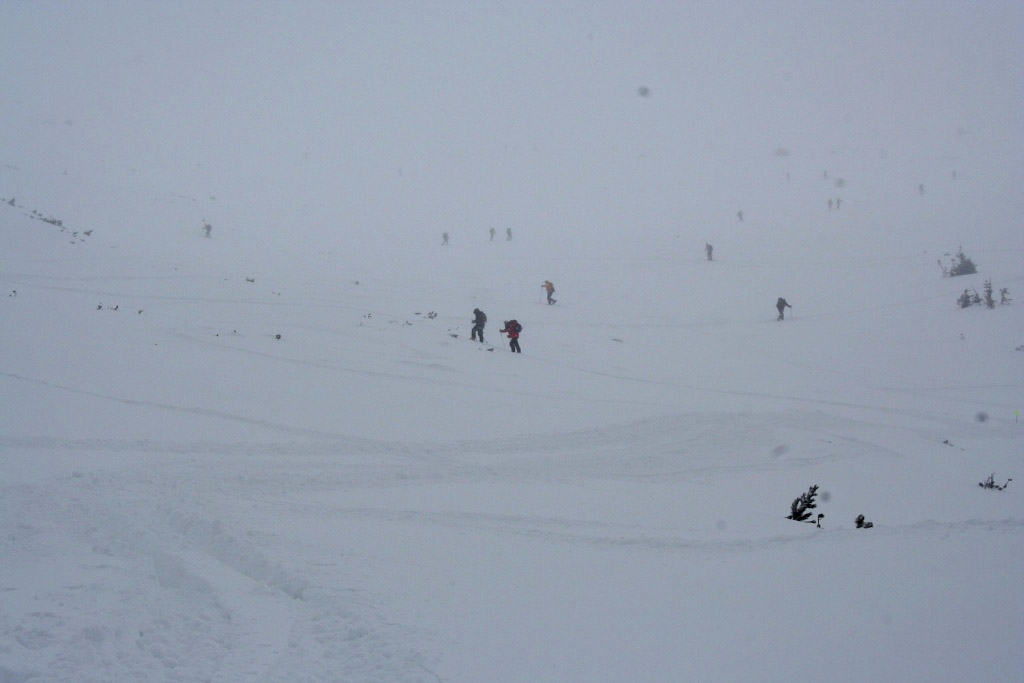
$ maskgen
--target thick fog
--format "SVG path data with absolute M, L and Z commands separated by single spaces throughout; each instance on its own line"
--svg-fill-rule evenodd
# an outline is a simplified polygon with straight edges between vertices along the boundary
M 460 2 L 0 1 L 0 681 L 333 681 L 1018 680 L 1024 667 L 1022 408 L 1024 203 L 1024 2 Z M 943 278 L 939 265 L 962 244 L 979 272 Z M 801 525 L 797 501 L 821 485 L 819 516 Z M 996 294 L 990 306 L 957 306 L 966 289 Z M 469 340 L 475 307 L 487 313 L 486 343 Z M 499 330 L 512 318 L 523 324 L 521 354 Z M 544 302 L 543 281 L 554 281 L 556 306 Z
M 128 239 L 164 230 L 162 201 L 176 197 L 195 202 L 189 232 L 208 219 L 218 230 L 267 251 L 336 249 L 383 255 L 387 244 L 436 245 L 445 230 L 455 239 L 480 239 L 491 225 L 554 255 L 579 245 L 680 235 L 702 243 L 735 227 L 741 210 L 749 228 L 807 231 L 833 196 L 858 203 L 876 222 L 864 226 L 866 238 L 900 231 L 903 207 L 925 192 L 971 194 L 935 216 L 936 248 L 954 248 L 972 222 L 1000 230 L 1021 208 L 1024 6 L 1017 2 L 558 2 L 214 2 L 5 3 L 0 9 L 2 164 L 66 174 L 49 197 L 30 198 L 43 210 L 108 221 L 112 204 L 124 224 L 104 226 Z M 5 196 L 19 195 L 19 173 L 0 175 Z

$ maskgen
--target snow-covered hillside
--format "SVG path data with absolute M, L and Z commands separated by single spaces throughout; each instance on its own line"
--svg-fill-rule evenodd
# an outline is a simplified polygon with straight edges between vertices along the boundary
M 675 132 L 686 96 L 671 93 L 671 78 L 687 71 L 666 23 L 699 18 L 709 33 L 687 53 L 753 84 L 763 77 L 711 58 L 711 43 L 737 26 L 703 7 L 646 5 L 638 14 L 607 5 L 588 19 L 541 4 L 521 13 L 440 4 L 442 20 L 419 8 L 393 19 L 361 5 L 264 5 L 250 15 L 229 1 L 189 6 L 205 20 L 190 25 L 181 4 L 129 12 L 117 4 L 5 6 L 2 53 L 18 74 L 0 110 L 9 142 L 0 152 L 0 681 L 783 681 L 1018 681 L 1024 668 L 1024 470 L 1024 240 L 1020 130 L 1001 117 L 1004 92 L 955 81 L 988 106 L 986 116 L 961 103 L 964 130 L 937 142 L 947 113 L 892 127 L 848 94 L 850 125 L 831 144 L 724 115 L 731 96 L 704 84 L 720 114 Z M 760 35 L 746 5 L 728 5 L 756 55 L 775 54 L 781 87 L 820 83 L 808 38 L 780 47 Z M 264 71 L 246 88 L 230 77 L 258 71 L 238 54 L 284 57 L 292 45 L 325 47 L 333 25 L 352 37 L 322 62 L 303 48 L 292 70 Z M 211 61 L 194 91 L 154 89 L 145 76 L 181 74 L 174 36 L 192 38 Z M 1000 28 L 984 46 L 943 42 L 980 59 L 1021 33 L 1020 9 L 969 20 Z M 233 113 L 286 83 L 300 103 L 328 109 L 306 121 L 295 104 L 255 113 L 249 129 Z M 957 296 L 990 280 L 1016 300 L 1004 306 L 957 308 Z M 475 92 L 450 73 L 426 89 L 427 53 L 464 75 L 498 74 Z M 820 525 L 787 520 L 793 500 L 817 484 Z M 978 274 L 944 279 L 938 263 L 960 247 L 979 265 Z M 74 46 L 111 81 L 96 93 L 75 84 L 88 69 L 65 58 Z M 342 107 L 314 84 L 326 69 L 360 95 Z M 619 87 L 629 99 L 569 121 L 553 116 L 602 99 Z M 894 27 L 879 40 L 896 44 L 919 27 L 901 4 Z M 522 354 L 512 354 L 497 331 L 511 317 L 523 323 Z M 385 64 L 372 37 L 417 37 Z M 468 340 L 474 307 L 489 315 L 485 345 Z M 501 91 L 521 108 L 519 120 L 483 96 Z M 564 49 L 574 63 L 547 73 L 545 57 Z M 341 143 L 323 130 L 344 108 L 343 134 Z M 265 159 L 244 143 L 271 131 Z M 410 109 L 385 121 L 373 116 L 397 101 Z M 543 304 L 543 280 L 555 282 L 557 305 Z M 853 47 L 875 24 L 849 25 Z M 893 94 L 903 112 L 931 106 Z M 462 67 L 448 40 L 478 58 Z M 789 95 L 756 90 L 755 99 L 785 103 Z M 181 113 L 207 97 L 209 116 Z M 512 136 L 504 149 L 489 136 L 502 129 Z M 948 30 L 961 10 L 942 4 Z M 1019 47 L 999 63 L 1020 69 Z M 777 322 L 778 296 L 794 306 Z M 71 40 L 44 50 L 42 35 Z M 991 473 L 1006 489 L 978 487 Z M 203 124 L 190 132 L 174 112 Z M 466 139 L 447 136 L 464 122 Z

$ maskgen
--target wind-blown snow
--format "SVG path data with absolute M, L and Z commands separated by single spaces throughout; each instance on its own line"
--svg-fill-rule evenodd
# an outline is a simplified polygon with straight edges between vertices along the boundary
M 1024 284 L 1019 114 L 1022 11 L 1014 5 L 773 5 L 785 18 L 760 5 L 488 5 L 216 4 L 17 4 L 0 8 L 0 50 L 12 82 L 0 105 L 6 140 L 0 151 L 0 681 L 611 681 L 644 680 L 1017 681 L 1023 672 L 1024 428 Z M 989 279 L 1015 302 L 958 309 L 957 296 Z M 822 527 L 786 519 L 791 501 L 817 483 Z M 979 264 L 979 274 L 943 279 L 937 263 L 960 246 Z M 512 354 L 496 331 L 513 316 L 523 324 L 522 354 Z M 474 307 L 488 313 L 485 345 L 468 341 Z M 555 282 L 557 305 L 542 303 L 544 279 Z M 782 295 L 794 306 L 779 323 L 773 305 Z M 892 62 L 884 49 L 902 45 L 907 63 Z M 992 473 L 1006 490 L 978 487 Z M 873 108 L 887 92 L 891 113 Z

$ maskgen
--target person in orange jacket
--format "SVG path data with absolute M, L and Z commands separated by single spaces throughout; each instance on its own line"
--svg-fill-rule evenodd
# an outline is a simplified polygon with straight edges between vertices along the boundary
M 555 290 L 553 283 L 548 280 L 544 280 L 546 281 L 541 285 L 546 291 L 547 297 L 547 303 L 550 305 L 557 302 L 552 297 L 553 293 Z

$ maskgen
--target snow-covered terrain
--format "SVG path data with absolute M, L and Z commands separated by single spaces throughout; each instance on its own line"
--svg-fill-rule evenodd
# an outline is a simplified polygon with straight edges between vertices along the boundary
M 1024 200 L 1020 110 L 1024 11 L 1012 4 L 702 5 L 214 4 L 10 3 L 0 7 L 0 51 L 9 80 L 0 110 L 0 681 L 1019 681 L 1024 673 L 1024 422 Z M 957 296 L 990 280 L 1014 302 L 960 309 Z M 821 526 L 787 520 L 792 501 L 815 484 Z M 946 279 L 939 269 L 961 245 L 980 272 Z M 497 332 L 510 317 L 523 323 L 522 354 L 513 354 Z M 489 315 L 485 345 L 468 340 L 475 307 Z M 743 43 L 728 60 L 716 49 L 728 35 Z M 545 278 L 555 283 L 557 305 L 542 303 Z M 774 6 L 789 18 L 766 31 Z M 778 296 L 794 306 L 776 321 Z M 1007 489 L 978 487 L 990 474 Z M 902 45 L 907 64 L 886 56 Z

